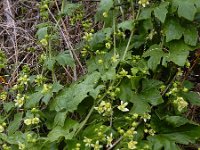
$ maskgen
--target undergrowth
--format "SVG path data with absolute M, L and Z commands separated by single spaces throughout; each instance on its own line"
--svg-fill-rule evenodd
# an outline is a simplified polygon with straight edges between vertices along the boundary
M 96 150 L 105 149 L 125 150 L 129 149 L 146 150 L 162 150 L 197 149 L 200 136 L 199 108 L 200 104 L 198 71 L 200 52 L 199 34 L 200 20 L 200 0 L 123 0 L 79 1 L 66 1 L 42 0 L 41 2 L 29 1 L 16 2 L 20 7 L 14 12 L 15 20 L 22 20 L 35 15 L 37 21 L 29 22 L 24 28 L 22 23 L 12 22 L 11 27 L 1 32 L 4 38 L 0 53 L 0 69 L 1 73 L 0 80 L 0 105 L 1 109 L 0 120 L 0 146 L 2 150 L 41 150 L 66 150 Z M 9 17 L 5 15 L 0 20 L 9 22 Z M 2 22 L 1 28 L 6 27 Z

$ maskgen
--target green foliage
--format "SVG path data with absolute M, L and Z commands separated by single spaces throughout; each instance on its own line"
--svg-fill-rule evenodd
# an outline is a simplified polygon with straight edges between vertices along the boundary
M 44 50 L 38 60 L 38 67 L 35 71 L 25 65 L 18 74 L 16 82 L 8 86 L 1 77 L 1 84 L 7 86 L 0 89 L 1 114 L 0 119 L 0 146 L 3 150 L 16 149 L 29 149 L 33 150 L 52 149 L 86 150 L 115 149 L 174 150 L 180 150 L 180 144 L 187 145 L 197 143 L 200 138 L 200 122 L 187 115 L 193 107 L 200 106 L 200 96 L 194 89 L 195 83 L 190 82 L 188 77 L 192 72 L 199 59 L 199 37 L 198 32 L 200 25 L 199 17 L 200 9 L 200 4 L 198 0 L 178 0 L 156 1 L 140 0 L 136 1 L 114 0 L 101 0 L 98 4 L 95 17 L 87 20 L 82 2 L 74 3 L 64 0 L 60 4 L 50 0 L 46 0 L 39 3 L 41 23 L 37 25 L 36 36 L 38 40 L 37 44 Z M 66 30 L 63 26 L 67 21 L 72 29 L 77 25 L 85 32 L 82 41 L 76 48 L 72 48 Z M 0 52 L 0 69 L 6 68 L 6 58 L 3 52 Z M 98 26 L 93 29 L 91 21 L 95 19 Z M 59 46 L 63 38 L 68 48 Z M 80 78 L 80 71 L 86 73 Z M 61 8 L 55 11 L 54 5 Z M 52 8 L 55 14 L 50 14 Z M 80 49 L 82 56 L 78 54 Z

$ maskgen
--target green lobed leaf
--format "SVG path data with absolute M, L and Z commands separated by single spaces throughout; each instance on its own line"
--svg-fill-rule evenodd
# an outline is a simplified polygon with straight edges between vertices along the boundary
M 53 97 L 53 93 L 49 92 L 49 93 L 44 94 L 46 95 L 42 95 L 45 97 L 42 98 L 42 102 L 43 102 L 47 105 L 52 97 Z
M 139 20 L 143 20 L 151 18 L 151 14 L 153 10 L 152 8 L 143 8 L 141 11 L 141 12 L 138 18 Z
M 177 19 L 173 18 L 169 18 L 164 25 L 164 32 L 166 36 L 166 42 L 169 42 L 176 39 L 180 39 L 182 36 L 184 32 L 184 29 L 180 24 Z
M 170 2 L 162 2 L 159 6 L 154 9 L 154 14 L 156 18 L 158 18 L 163 24 L 165 22 L 166 16 L 168 12 L 167 8 L 165 7 L 168 7 L 169 3 Z
M 59 82 L 54 82 L 52 85 L 52 93 L 56 93 L 60 91 L 63 87 Z
M 35 107 L 39 102 L 43 96 L 43 95 L 40 91 L 35 93 L 34 93 L 30 95 L 25 104 L 25 108 L 28 108 Z
M 174 127 L 179 127 L 185 124 L 191 122 L 189 120 L 183 117 L 179 116 L 166 116 L 165 119 L 168 123 Z
M 18 113 L 14 115 L 14 119 L 9 125 L 7 129 L 9 135 L 14 134 L 19 128 L 21 124 L 23 113 L 21 112 L 22 113 Z
M 99 5 L 98 10 L 102 11 L 107 12 L 112 8 L 113 4 L 113 0 L 101 0 Z
M 195 16 L 197 10 L 196 9 L 194 1 L 190 0 L 192 1 L 188 0 L 173 0 L 172 3 L 173 7 L 178 7 L 178 16 L 181 17 L 182 17 L 190 21 L 193 21 L 194 20 L 194 16 Z
M 56 61 L 54 57 L 50 58 L 45 59 L 44 64 L 44 65 L 48 70 L 53 71 L 55 63 L 56 63 Z
M 154 136 L 148 137 L 148 139 L 152 144 L 153 145 L 152 150 L 180 150 L 180 149 L 176 144 L 174 141 L 170 141 L 168 138 L 163 135 L 158 135 Z
M 81 5 L 77 3 L 76 4 L 68 2 L 67 0 L 63 0 L 62 3 L 61 12 L 59 12 L 63 15 L 65 15 L 69 16 L 73 15 L 73 14 Z
M 9 103 L 5 103 L 4 102 L 3 107 L 6 112 L 8 112 L 13 108 L 15 107 L 14 102 L 7 102 Z
M 51 107 L 57 111 L 60 111 L 64 109 L 68 112 L 72 112 L 77 109 L 77 107 L 87 96 L 88 98 L 88 93 L 94 90 L 97 83 L 100 78 L 100 73 L 96 72 L 93 72 L 93 73 L 87 76 L 86 75 L 86 79 L 78 84 L 77 83 L 72 85 L 69 87 L 64 88 L 62 91 L 54 100 Z
M 155 80 L 146 80 L 148 79 L 142 81 L 142 90 L 140 94 L 142 95 L 142 99 L 143 99 L 149 103 L 155 106 L 156 105 L 163 103 L 163 100 L 159 90 L 158 90 L 160 86 L 162 83 L 161 81 Z
M 192 46 L 196 46 L 198 39 L 198 32 L 196 27 L 194 26 L 187 26 L 185 29 L 184 34 L 183 32 L 184 38 L 185 43 Z
M 59 53 L 55 58 L 59 65 L 64 66 L 66 66 L 67 65 L 72 67 L 74 64 L 74 60 L 70 54 L 66 51 Z
M 192 92 L 192 91 L 187 93 L 183 92 L 181 93 L 181 97 L 182 95 L 184 99 L 185 99 L 193 105 L 195 105 L 200 106 L 200 95 L 198 93 L 194 92 Z
M 132 31 L 134 26 L 134 21 L 132 20 L 127 20 L 118 24 L 118 28 L 121 28 L 123 31 L 128 30 Z
M 181 40 L 179 41 L 174 41 L 167 44 L 169 45 L 167 45 L 169 48 L 169 53 L 168 57 L 165 57 L 164 61 L 163 59 L 163 64 L 166 59 L 169 63 L 171 61 L 180 66 L 184 66 L 186 61 L 189 54 L 189 51 L 192 50 L 192 47 L 191 47 L 187 45 Z
M 38 40 L 40 40 L 44 39 L 47 34 L 48 28 L 49 27 L 42 27 L 40 28 L 39 28 L 36 34 L 36 35 L 38 38 Z
M 54 126 L 59 126 L 63 127 L 64 126 L 67 115 L 67 111 L 60 111 L 62 112 L 58 112 L 55 117 L 54 120 Z
M 47 140 L 51 142 L 57 141 L 58 140 L 62 137 L 63 137 L 67 140 L 68 139 L 72 139 L 73 135 L 74 135 L 76 130 L 79 125 L 76 121 L 71 119 L 67 119 L 65 122 L 65 123 L 64 127 L 58 126 L 54 127 L 52 131 L 49 132 Z
M 152 45 L 143 55 L 143 57 L 147 57 L 151 56 L 150 57 L 148 61 L 148 68 L 149 68 L 154 71 L 155 71 L 157 67 L 160 63 L 162 58 L 168 55 L 169 54 L 165 53 L 159 45 L 155 44 L 156 45 Z
M 134 114 L 135 113 L 139 114 L 143 114 L 151 111 L 151 108 L 147 101 L 140 95 L 133 94 L 131 97 L 131 99 L 129 101 L 133 103 L 133 106 L 130 112 L 130 113 Z

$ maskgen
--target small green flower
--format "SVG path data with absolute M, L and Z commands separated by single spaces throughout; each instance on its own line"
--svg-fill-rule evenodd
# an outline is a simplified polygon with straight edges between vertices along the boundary
M 39 86 L 43 84 L 43 83 L 46 79 L 46 78 L 42 76 L 44 75 L 37 75 L 35 79 L 35 83 Z
M 27 137 L 27 141 L 30 142 L 32 139 L 32 135 L 31 134 L 27 134 L 26 137 Z
M 84 34 L 83 39 L 87 40 L 85 41 L 90 41 L 92 38 L 93 34 L 91 33 L 89 33 L 85 32 L 85 36 Z
M 189 91 L 188 88 L 184 87 L 182 91 L 184 92 L 188 92 Z
M 144 7 L 147 7 L 145 6 L 149 5 L 149 0 L 139 0 L 139 2 L 138 3 Z
M 177 99 L 173 101 L 175 102 L 173 102 L 177 108 L 180 113 L 181 111 L 182 113 L 183 109 L 187 108 L 188 104 L 183 98 L 184 97 L 177 97 Z
M 152 136 L 154 136 L 156 132 L 154 131 L 156 130 L 151 129 L 147 132 Z
M 123 103 L 125 102 L 121 101 L 121 106 L 120 104 L 117 108 L 123 112 L 128 112 L 129 110 L 129 109 L 125 107 L 129 104 L 127 102 Z
M 7 97 L 7 92 L 1 92 L 0 95 L 0 100 L 5 101 Z
M 15 103 L 16 101 L 15 106 L 20 107 L 22 107 L 24 103 L 25 99 L 25 98 L 24 94 L 22 97 L 21 94 L 17 94 L 17 96 L 15 100 L 14 99 Z
M 136 113 L 134 113 L 132 117 L 134 119 L 136 119 L 140 116 Z
M 129 71 L 127 71 L 122 68 L 122 70 L 118 73 L 123 76 L 127 76 L 128 72 Z
M 98 113 L 103 114 L 103 116 L 110 115 L 112 111 L 112 106 L 110 102 L 101 101 L 101 102 L 98 107 L 94 107 L 94 109 L 98 111 Z
M 106 48 L 109 49 L 111 48 L 111 43 L 109 42 L 108 41 L 105 45 Z
M 112 132 L 110 135 L 106 137 L 107 145 L 107 147 L 111 147 L 112 145 L 113 137 Z
M 136 141 L 131 140 L 128 144 L 128 148 L 131 149 L 136 149 L 137 147 L 136 146 L 138 142 Z
M 118 61 L 119 57 L 119 55 L 115 55 L 111 57 L 111 62 L 115 63 L 116 62 Z
M 27 85 L 29 80 L 28 76 L 25 74 L 23 75 L 21 75 L 18 80 L 19 84 L 22 85 Z
M 25 144 L 23 144 L 19 142 L 18 144 L 19 150 L 24 150 L 25 148 Z
M 3 144 L 2 146 L 3 150 L 11 150 L 11 147 L 6 144 Z
M 98 139 L 95 144 L 92 144 L 92 146 L 94 149 L 95 150 L 100 150 L 102 147 L 102 145 L 100 145 Z
M 41 120 L 37 117 L 35 117 L 31 120 L 32 124 L 38 124 L 40 121 Z
M 43 87 L 42 91 L 40 92 L 43 94 L 45 94 L 49 92 L 52 88 L 52 86 L 48 84 L 44 84 Z
M 43 46 L 47 46 L 48 44 L 48 43 L 47 39 L 44 39 L 40 40 L 40 42 Z
M 103 60 L 101 59 L 99 59 L 98 62 L 99 64 L 103 64 Z
M 136 130 L 135 132 L 135 128 L 132 128 L 128 129 L 124 135 L 125 136 L 131 138 L 133 138 L 133 135 L 138 133 L 137 132 Z
M 107 18 L 108 17 L 108 13 L 107 12 L 103 12 L 103 17 Z
M 30 119 L 26 119 L 25 118 L 24 123 L 28 126 L 32 124 L 32 120 Z
M 145 123 L 146 122 L 148 122 L 146 121 L 151 119 L 151 115 L 147 113 L 144 113 L 142 117 Z
M 91 147 L 92 143 L 92 139 L 86 138 L 88 137 L 84 137 L 83 143 L 84 142 L 86 147 Z
M 0 133 L 4 132 L 4 128 L 1 124 L 0 127 Z

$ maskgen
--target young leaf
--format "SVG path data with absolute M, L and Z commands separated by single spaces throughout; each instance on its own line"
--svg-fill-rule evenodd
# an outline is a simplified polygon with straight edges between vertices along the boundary
M 110 10 L 113 5 L 113 0 L 101 0 L 99 5 L 98 10 L 102 11 L 107 12 Z
M 74 60 L 69 53 L 65 51 L 66 52 L 62 52 L 58 54 L 55 58 L 59 65 L 64 66 L 66 66 L 67 65 L 72 67 L 74 64 Z
M 59 82 L 56 82 L 52 84 L 52 93 L 56 93 L 60 91 L 63 87 Z
M 44 61 L 44 65 L 48 70 L 52 71 L 54 68 L 55 62 L 56 62 L 55 58 L 48 58 Z
M 36 34 L 38 38 L 39 41 L 45 38 L 46 34 L 47 36 L 48 27 L 41 27 L 43 28 L 39 28 Z
M 63 0 L 62 3 L 61 12 L 59 12 L 63 15 L 72 16 L 73 14 L 81 5 L 76 3 L 76 4 L 71 3 L 65 0 Z

